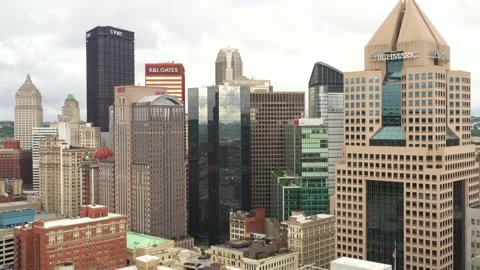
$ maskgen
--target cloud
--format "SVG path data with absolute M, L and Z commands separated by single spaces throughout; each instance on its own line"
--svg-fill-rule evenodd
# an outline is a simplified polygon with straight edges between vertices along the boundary
M 85 32 L 98 25 L 110 25 L 135 32 L 135 70 L 137 83 L 144 84 L 144 64 L 148 62 L 174 61 L 183 63 L 186 69 L 187 87 L 210 85 L 214 83 L 214 63 L 218 50 L 229 45 L 239 49 L 243 59 L 245 75 L 271 80 L 276 91 L 306 91 L 313 64 L 320 60 L 344 71 L 363 70 L 363 52 L 364 46 L 395 5 L 398 0 L 368 0 L 364 1 L 336 0 L 334 6 L 330 0 L 309 0 L 301 1 L 279 0 L 275 1 L 259 0 L 212 0 L 198 1 L 152 0 L 130 1 L 122 0 L 86 1 L 32 1 L 21 0 L 3 2 L 0 11 L 0 23 L 6 27 L 0 27 L 0 119 L 13 119 L 14 93 L 24 81 L 26 74 L 30 73 L 34 82 L 42 93 L 45 111 L 45 120 L 55 120 L 67 95 L 71 93 L 79 100 L 85 119 L 85 72 Z M 480 81 L 480 69 L 471 53 L 477 51 L 478 38 L 474 34 L 480 25 L 478 0 L 461 0 L 438 5 L 438 0 L 416 0 L 451 46 L 452 68 L 472 71 L 473 90 Z M 472 90 L 472 106 L 480 110 L 480 92 Z

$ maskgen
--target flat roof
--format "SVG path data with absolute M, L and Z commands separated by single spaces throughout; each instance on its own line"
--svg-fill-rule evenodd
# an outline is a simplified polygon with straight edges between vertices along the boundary
M 303 223 L 307 223 L 316 221 L 320 220 L 334 217 L 333 215 L 323 214 L 319 214 L 310 216 L 306 216 L 301 214 L 299 215 L 294 215 L 290 216 L 296 218 L 296 222 Z M 287 220 L 288 221 L 283 221 L 286 223 L 289 221 Z
M 135 260 L 138 261 L 139 261 L 147 263 L 152 261 L 159 260 L 159 258 L 155 256 L 149 255 L 144 255 L 142 256 L 136 257 Z
M 159 245 L 173 240 L 167 239 L 162 238 L 144 234 L 132 232 L 127 232 L 127 248 L 129 249 L 144 248 L 152 246 L 155 244 Z
M 12 202 L 0 203 L 0 211 L 3 208 L 16 207 L 33 205 L 37 204 L 39 203 L 35 203 L 27 201 L 14 201 L 16 202 Z
M 377 270 L 392 269 L 391 265 L 372 262 L 358 259 L 343 257 L 330 262 L 332 267 L 335 264 L 345 266 L 353 266 L 353 267 L 366 269 Z
M 50 228 L 67 226 L 78 225 L 88 223 L 93 223 L 121 217 L 124 217 L 124 215 L 109 213 L 107 217 L 92 218 L 88 217 L 80 218 L 66 219 L 51 221 L 44 222 L 43 228 Z

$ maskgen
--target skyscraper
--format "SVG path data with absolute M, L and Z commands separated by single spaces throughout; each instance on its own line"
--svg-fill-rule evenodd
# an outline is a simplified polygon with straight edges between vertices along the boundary
M 73 95 L 69 94 L 65 100 L 64 102 L 64 106 L 62 108 L 62 112 L 58 117 L 58 121 L 61 122 L 68 122 L 76 124 L 80 123 L 80 110 L 78 101 L 75 99 Z
M 149 63 L 145 64 L 145 86 L 150 87 L 157 87 L 166 88 L 167 90 L 165 94 L 174 96 L 184 103 L 185 99 L 185 70 L 183 64 L 179 63 L 169 62 L 167 63 Z
M 169 238 L 187 235 L 187 183 L 185 177 L 185 149 L 184 145 L 185 119 L 184 106 L 175 96 L 156 94 L 167 89 L 150 87 L 132 86 L 115 87 L 115 101 L 114 105 L 115 115 L 115 147 L 116 151 L 114 157 L 115 182 L 113 186 L 115 190 L 115 212 L 125 214 L 129 217 L 131 231 Z M 99 187 L 104 194 L 99 194 L 101 200 L 109 200 L 111 192 L 105 189 L 112 187 L 110 180 L 110 166 L 106 164 L 99 164 L 100 178 L 106 177 L 108 179 L 99 179 Z
M 32 128 L 37 127 L 41 127 L 43 124 L 43 117 L 42 98 L 41 94 L 32 81 L 28 74 L 26 80 L 16 93 L 14 133 L 15 140 L 19 140 L 22 149 L 32 149 Z
M 108 26 L 99 26 L 92 29 L 86 33 L 87 85 L 87 122 L 93 123 L 94 127 L 100 127 L 102 132 L 109 132 L 109 112 L 108 108 L 113 104 L 114 86 L 125 85 L 134 85 L 134 32 Z
M 336 168 L 336 179 L 337 257 L 345 256 L 391 264 L 396 261 L 397 269 L 464 269 L 464 237 L 465 207 L 477 205 L 479 201 L 478 168 L 475 164 L 475 150 L 470 140 L 471 117 L 470 104 L 470 72 L 450 70 L 450 49 L 448 45 L 414 0 L 405 0 L 398 3 L 365 47 L 365 71 L 344 73 L 345 93 L 345 142 L 343 160 Z
M 270 214 L 271 171 L 276 168 L 285 168 L 285 146 L 286 140 L 285 131 L 290 121 L 303 117 L 305 108 L 305 92 L 258 92 L 250 94 L 251 139 L 252 179 L 251 188 L 252 208 L 266 208 L 268 217 Z
M 215 64 L 215 85 L 221 85 L 227 81 L 244 78 L 243 75 L 243 63 L 238 49 L 232 48 L 221 48 L 218 53 Z
M 189 189 L 189 234 L 197 237 L 200 233 L 208 235 L 210 245 L 229 240 L 229 214 L 230 210 L 250 210 L 251 193 L 250 166 L 251 161 L 250 152 L 250 91 L 249 87 L 233 86 L 211 86 L 213 87 L 190 88 L 188 97 L 189 127 Z
M 344 129 L 343 92 L 343 73 L 337 69 L 325 63 L 317 62 L 314 66 L 309 82 L 309 118 L 323 118 L 325 124 L 328 128 L 328 186 L 329 196 L 333 195 L 335 191 L 335 165 L 341 161 L 343 142 L 344 144 Z

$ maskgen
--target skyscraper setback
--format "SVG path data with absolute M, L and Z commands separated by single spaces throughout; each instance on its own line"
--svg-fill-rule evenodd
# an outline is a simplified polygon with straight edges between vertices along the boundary
M 87 85 L 87 122 L 93 123 L 94 127 L 100 127 L 102 132 L 109 132 L 109 112 L 108 108 L 113 104 L 114 90 L 114 86 L 125 85 L 134 85 L 134 32 L 108 26 L 99 26 L 94 28 L 86 33 Z
M 336 167 L 336 179 L 337 257 L 345 256 L 392 264 L 396 259 L 397 269 L 464 269 L 464 233 L 464 217 L 465 207 L 479 205 L 478 169 L 475 165 L 475 148 L 470 141 L 470 72 L 450 70 L 450 47 L 439 33 L 414 0 L 403 0 L 398 3 L 365 47 L 365 71 L 344 73 L 345 140 L 343 160 Z M 391 258 L 395 248 L 396 256 Z
M 218 52 L 215 64 L 215 85 L 223 85 L 227 81 L 244 78 L 243 75 L 243 63 L 238 49 L 232 48 L 223 48 Z

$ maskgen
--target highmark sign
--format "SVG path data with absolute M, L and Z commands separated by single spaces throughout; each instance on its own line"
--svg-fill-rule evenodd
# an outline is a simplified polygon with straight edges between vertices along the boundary
M 371 61 L 382 61 L 395 60 L 414 59 L 416 58 L 416 52 L 386 52 L 384 53 L 375 53 L 371 55 Z

